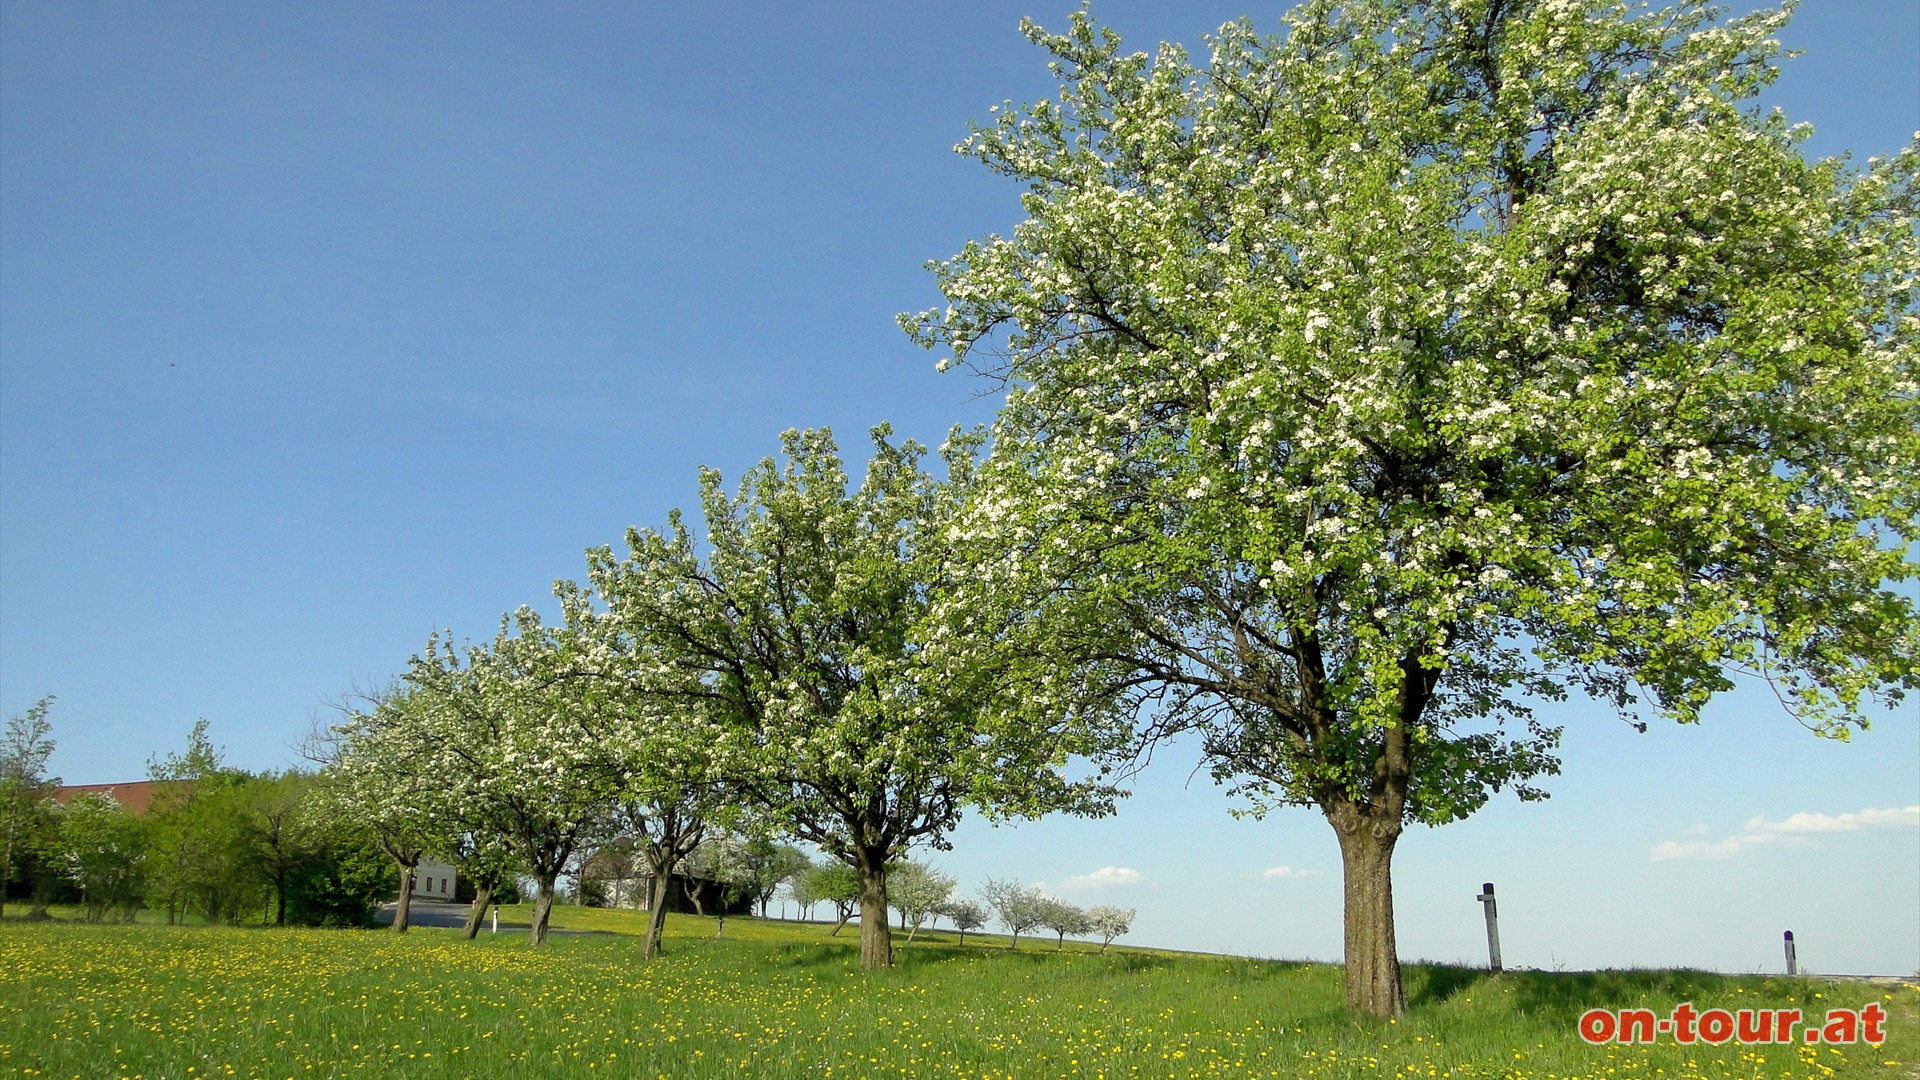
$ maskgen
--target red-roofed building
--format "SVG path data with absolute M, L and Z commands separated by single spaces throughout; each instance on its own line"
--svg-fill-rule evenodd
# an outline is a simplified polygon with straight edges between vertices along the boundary
M 55 802 L 64 806 L 73 798 L 90 795 L 109 794 L 129 813 L 140 816 L 148 812 L 156 795 L 176 781 L 139 781 L 119 783 L 83 785 L 65 785 L 56 788 L 53 794 Z

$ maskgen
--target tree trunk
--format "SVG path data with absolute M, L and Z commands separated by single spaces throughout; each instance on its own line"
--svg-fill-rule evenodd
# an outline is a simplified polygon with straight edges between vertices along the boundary
M 8 813 L 7 826 L 4 849 L 4 857 L 0 857 L 0 918 L 4 918 L 6 894 L 12 879 L 14 868 L 14 831 L 15 827 L 14 812 L 10 809 Z
M 1384 821 L 1350 811 L 1328 813 L 1340 842 L 1343 864 L 1345 901 L 1344 910 L 1346 988 L 1348 1009 L 1383 1018 L 1397 1017 L 1405 1012 L 1406 1002 L 1397 955 L 1390 862 L 1402 826 L 1398 820 Z
M 829 937 L 836 936 L 849 920 L 852 914 L 852 910 L 850 906 L 840 904 L 836 902 L 837 919 L 829 933 Z
M 286 923 L 287 895 L 287 885 L 284 874 L 276 880 L 275 891 L 275 910 L 274 917 L 276 926 L 284 927 Z
M 857 865 L 860 881 L 861 946 L 860 965 L 863 970 L 876 970 L 892 966 L 893 960 L 885 875 L 885 856 L 883 852 L 868 849 L 860 851 Z
M 477 885 L 475 898 L 471 905 L 463 927 L 463 937 L 468 940 L 476 939 L 479 928 L 492 901 L 492 887 L 487 885 Z
M 656 869 L 650 886 L 650 907 L 648 927 L 643 950 L 643 959 L 650 959 L 663 953 L 663 934 L 670 880 L 670 875 Z
M 704 906 L 700 896 L 701 891 L 695 878 L 690 875 L 684 879 L 683 890 L 689 901 L 695 908 L 695 916 L 704 917 Z
M 411 893 L 414 875 L 414 867 L 400 862 L 399 867 L 400 886 L 391 930 L 395 933 L 404 933 L 408 931 Z
M 556 876 L 544 876 L 537 879 L 537 891 L 532 910 L 530 937 L 530 945 L 536 947 L 542 945 L 546 939 L 550 914 L 554 898 L 554 884 Z

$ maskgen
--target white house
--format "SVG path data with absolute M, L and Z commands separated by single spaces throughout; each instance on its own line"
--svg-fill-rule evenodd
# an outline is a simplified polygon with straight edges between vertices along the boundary
M 456 870 L 452 865 L 423 859 L 415 869 L 411 896 L 418 899 L 452 902 L 455 894 Z

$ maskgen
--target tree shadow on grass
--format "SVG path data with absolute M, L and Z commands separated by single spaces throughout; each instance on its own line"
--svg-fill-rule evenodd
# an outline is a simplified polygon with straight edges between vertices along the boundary
M 1507 973 L 1500 978 L 1511 984 L 1518 1005 L 1526 1010 L 1563 1015 L 1570 1022 L 1591 1008 L 1616 1008 L 1669 999 L 1676 1001 L 1713 999 L 1729 991 L 1727 976 L 1690 969 L 1614 969 L 1588 972 L 1554 972 L 1524 971 Z
M 1416 1009 L 1442 1003 L 1490 978 L 1490 972 L 1482 969 L 1440 964 L 1409 965 L 1404 971 L 1409 1007 Z
M 1447 965 L 1425 964 L 1408 967 L 1408 1004 L 1416 1009 L 1438 1005 L 1464 992 L 1497 991 L 1513 995 L 1514 1005 L 1525 1012 L 1563 1016 L 1570 1024 L 1588 1009 L 1627 1007 L 1651 1001 L 1705 1000 L 1728 993 L 1728 976 L 1690 969 L 1616 969 L 1580 972 L 1510 971 L 1497 975 L 1483 969 Z
M 784 968 L 791 970 L 814 970 L 835 967 L 846 967 L 855 957 L 855 950 L 842 943 L 786 944 L 765 950 L 763 963 L 769 966 Z

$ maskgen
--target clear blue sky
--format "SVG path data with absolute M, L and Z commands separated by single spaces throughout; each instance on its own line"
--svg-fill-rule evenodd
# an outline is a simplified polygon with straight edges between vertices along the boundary
M 581 573 L 581 552 L 692 501 L 698 465 L 737 475 L 791 426 L 831 426 L 856 456 L 876 420 L 932 443 L 953 423 L 986 421 L 995 404 L 905 340 L 892 316 L 938 301 L 922 263 L 1018 220 L 1016 189 L 950 151 L 991 104 L 1048 93 L 1043 57 L 1014 31 L 1020 15 L 1063 26 L 1073 1 L 849 4 L 117 4 L 0 2 L 0 709 L 10 716 L 54 692 L 55 771 L 74 783 L 135 779 L 203 717 L 235 766 L 280 768 L 327 698 L 389 678 L 435 627 L 485 637 L 503 609 L 547 600 L 552 579 Z M 1701 728 L 1634 733 L 1596 708 L 1568 706 L 1566 770 L 1546 805 L 1501 800 L 1467 823 L 1408 835 L 1396 865 L 1403 956 L 1482 958 L 1478 883 L 1499 883 L 1509 963 L 1537 967 L 1683 964 L 1742 971 L 1779 964 L 1779 930 L 1793 928 L 1813 969 L 1908 973 L 1920 966 L 1920 833 L 1899 815 L 1859 814 L 1920 804 L 1920 719 L 1911 707 L 1845 747 L 1816 741 L 1760 693 L 1729 698 Z M 1339 865 L 1330 830 L 1306 810 L 1244 823 L 1176 747 L 1116 819 L 962 830 L 956 851 L 931 857 L 973 887 L 988 873 L 1042 882 L 1072 897 L 1140 907 L 1134 941 L 1272 956 L 1339 956 Z M 1909 0 L 1811 0 L 1785 37 L 1804 52 L 1768 100 L 1815 127 L 1813 153 L 1890 154 L 1920 129 L 1920 6 Z M 1199 36 L 1241 13 L 1271 28 L 1281 8 L 1101 1 L 1094 12 L 1138 47 Z

